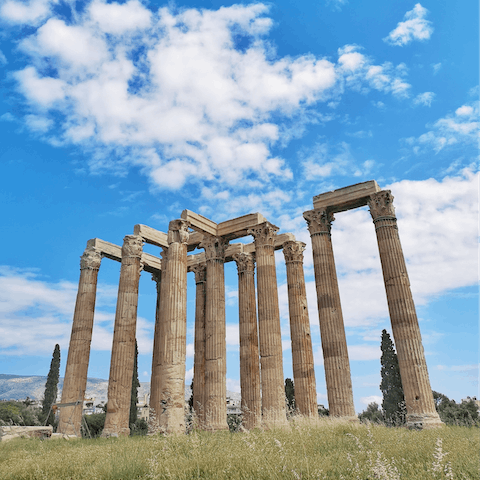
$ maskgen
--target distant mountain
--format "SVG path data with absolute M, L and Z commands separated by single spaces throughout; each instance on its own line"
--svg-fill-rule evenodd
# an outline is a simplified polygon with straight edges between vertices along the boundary
M 27 396 L 33 400 L 40 400 L 43 398 L 47 376 L 22 376 L 16 375 L 0 374 L 0 400 L 24 400 Z M 107 401 L 108 385 L 108 380 L 93 378 L 88 378 L 85 398 L 95 398 L 95 404 Z M 138 391 L 138 397 L 141 402 L 150 391 L 150 382 L 142 382 Z M 59 392 L 57 401 L 60 401 L 64 378 L 60 377 L 58 388 Z M 227 396 L 239 401 L 240 397 L 239 393 L 227 391 Z M 185 390 L 185 398 L 188 399 L 191 394 L 190 387 L 186 385 Z

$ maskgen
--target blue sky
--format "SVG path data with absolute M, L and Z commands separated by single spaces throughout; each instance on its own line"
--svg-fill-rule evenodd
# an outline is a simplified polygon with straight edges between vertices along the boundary
M 88 239 L 96 237 L 119 245 L 137 222 L 165 231 L 186 207 L 218 222 L 256 211 L 306 244 L 305 269 L 319 403 L 327 403 L 313 273 L 311 243 L 302 213 L 312 208 L 312 196 L 372 178 L 395 195 L 399 229 L 418 312 L 432 388 L 458 400 L 478 393 L 477 227 L 478 195 L 478 1 L 395 2 L 330 0 L 262 3 L 188 2 L 181 3 L 32 0 L 28 2 L 0 1 L 0 66 L 1 70 L 0 143 L 2 226 L 0 268 L 0 372 L 9 374 L 46 375 L 55 343 L 62 345 L 62 375 L 65 366 L 81 256 Z M 336 215 L 332 233 L 350 356 L 356 409 L 361 412 L 371 400 L 380 400 L 380 337 L 383 327 L 391 332 L 373 225 L 365 208 Z M 119 264 L 104 258 L 101 266 L 89 377 L 108 378 Z M 142 273 L 138 314 L 139 367 L 141 381 L 149 381 L 156 291 L 149 274 Z M 234 264 L 226 264 L 228 389 L 239 390 L 237 277 Z M 292 377 L 284 257 L 277 253 L 285 377 Z M 191 380 L 193 357 L 194 278 L 189 274 L 188 304 L 187 383 Z M 145 250 L 158 255 L 158 249 L 146 245 Z

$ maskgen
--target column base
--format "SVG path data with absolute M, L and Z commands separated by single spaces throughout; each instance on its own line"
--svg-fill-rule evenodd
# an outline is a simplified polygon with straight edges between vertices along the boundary
M 124 428 L 117 430 L 113 431 L 109 430 L 106 431 L 104 430 L 101 435 L 102 438 L 116 438 L 122 436 L 129 436 L 130 434 L 130 428 Z
M 437 428 L 445 426 L 438 415 L 439 414 L 407 414 L 406 419 L 406 424 L 407 428 L 420 430 L 422 429 Z

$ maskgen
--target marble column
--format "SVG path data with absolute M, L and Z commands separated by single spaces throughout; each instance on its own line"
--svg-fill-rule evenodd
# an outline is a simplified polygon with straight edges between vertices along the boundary
M 156 306 L 154 336 L 152 363 L 152 370 L 150 386 L 149 414 L 148 429 L 148 434 L 154 434 L 160 431 L 158 420 L 158 412 L 162 411 L 160 408 L 160 402 L 162 386 L 162 380 L 159 369 L 159 358 L 161 358 L 160 350 L 163 344 L 161 337 L 161 324 L 163 320 L 161 296 L 162 284 L 162 279 L 165 286 L 165 274 L 160 271 L 152 275 L 152 279 L 156 284 L 157 297 Z M 162 255 L 162 269 L 166 270 L 166 258 L 168 249 L 164 247 Z
M 278 425 L 286 423 L 285 391 L 284 386 L 282 345 L 277 283 L 275 263 L 274 246 L 276 234 L 279 229 L 268 221 L 248 231 L 255 239 L 255 252 L 257 267 L 258 319 L 259 325 L 259 344 L 261 368 L 262 408 L 262 420 L 267 425 Z
M 261 425 L 261 400 L 259 354 L 257 321 L 254 274 L 255 262 L 253 254 L 241 253 L 233 256 L 237 265 L 238 277 L 239 326 L 240 354 L 240 373 L 241 395 L 243 418 L 243 426 L 248 430 Z
M 199 426 L 203 428 L 205 417 L 204 413 L 205 399 L 205 319 L 206 295 L 206 264 L 203 263 L 190 268 L 195 273 L 196 293 L 194 343 L 194 365 L 193 388 L 193 406 Z
M 433 399 L 416 311 L 412 295 L 404 257 L 399 237 L 393 202 L 394 196 L 387 190 L 372 194 L 369 201 L 370 212 L 375 226 L 390 316 L 397 354 L 407 410 L 407 426 L 418 428 L 433 427 L 443 425 L 436 411 Z
M 159 377 L 160 390 L 158 401 L 154 408 L 157 416 L 159 429 L 165 433 L 185 433 L 185 379 L 186 345 L 187 273 L 187 244 L 189 235 L 188 230 L 189 223 L 181 219 L 170 221 L 168 235 L 168 249 L 165 267 L 162 271 L 162 282 L 160 306 L 160 332 L 158 336 L 159 343 L 156 370 Z
M 107 436 L 129 435 L 129 414 L 130 408 L 132 379 L 134 366 L 135 344 L 139 280 L 142 267 L 141 259 L 143 247 L 143 238 L 136 235 L 127 235 L 122 246 L 122 258 L 114 330 L 108 390 L 107 412 L 102 436 Z
M 74 405 L 61 407 L 57 431 L 63 434 L 81 436 L 80 432 L 83 404 L 87 381 L 87 376 L 94 318 L 98 273 L 102 257 L 101 253 L 93 247 L 87 247 L 80 260 L 80 278 L 74 314 L 64 382 L 61 403 L 78 403 Z
M 205 249 L 206 267 L 206 296 L 205 319 L 205 419 L 205 428 L 211 430 L 224 430 L 228 429 L 226 418 L 226 339 L 224 266 L 225 252 L 228 242 L 220 237 L 209 236 L 205 235 L 200 247 Z
M 352 384 L 344 325 L 331 238 L 331 223 L 334 219 L 333 215 L 325 210 L 314 210 L 303 213 L 307 222 L 312 242 L 314 267 L 320 327 L 328 401 L 331 416 L 342 417 L 354 421 L 358 421 L 354 408 Z
M 318 417 L 316 387 L 313 352 L 310 331 L 309 317 L 303 266 L 303 253 L 306 245 L 302 242 L 290 241 L 283 244 L 283 252 L 285 257 L 287 278 L 288 296 L 290 322 L 292 362 L 295 390 L 295 398 L 296 408 L 299 413 L 307 417 Z

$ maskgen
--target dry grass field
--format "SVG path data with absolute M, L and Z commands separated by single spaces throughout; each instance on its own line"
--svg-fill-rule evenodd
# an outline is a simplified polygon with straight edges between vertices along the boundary
M 461 479 L 470 480 L 479 479 L 480 428 L 471 427 L 447 427 L 439 429 L 419 431 L 372 425 L 356 425 L 321 417 L 315 424 L 298 419 L 284 428 L 235 433 L 225 432 L 214 433 L 194 431 L 188 435 L 167 437 L 161 436 L 82 440 L 46 440 L 20 439 L 0 444 L 0 476 L 1 480 L 40 479 L 122 479 L 266 479 L 422 479 Z

